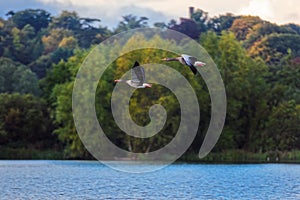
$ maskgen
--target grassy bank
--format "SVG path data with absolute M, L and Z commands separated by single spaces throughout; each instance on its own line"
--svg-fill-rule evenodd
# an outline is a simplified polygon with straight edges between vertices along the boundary
M 260 153 L 254 153 L 241 150 L 227 150 L 227 151 L 215 153 L 216 152 L 212 152 L 202 159 L 199 159 L 198 155 L 197 154 L 193 154 L 185 155 L 181 157 L 180 161 L 188 162 L 205 163 L 300 163 L 300 152 L 299 150 L 295 150 L 287 152 L 274 151 L 270 152 Z
M 63 159 L 63 153 L 62 151 L 50 150 L 42 150 L 27 148 L 21 148 L 15 149 L 17 148 L 4 147 L 0 147 L 0 159 L 9 159 L 13 160 L 26 159 L 36 159 L 41 160 L 39 159 L 52 160 L 59 160 Z
M 198 154 L 185 154 L 177 161 L 181 162 L 202 163 L 265 163 L 300 163 L 300 150 L 287 151 L 283 152 L 277 151 L 261 153 L 254 153 L 241 150 L 229 150 L 222 152 L 212 152 L 202 159 L 199 159 Z M 53 150 L 42 150 L 26 148 L 21 148 L 17 149 L 8 147 L 0 147 L 0 159 L 9 159 L 14 160 L 25 159 L 42 160 L 40 159 L 49 160 L 62 160 L 67 158 L 64 155 L 63 151 Z M 76 158 L 79 159 L 88 160 L 92 158 Z

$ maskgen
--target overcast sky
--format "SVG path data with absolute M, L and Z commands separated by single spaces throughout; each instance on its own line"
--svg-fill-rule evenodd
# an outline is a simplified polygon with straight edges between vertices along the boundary
M 151 25 L 155 22 L 168 22 L 172 19 L 178 20 L 179 17 L 188 17 L 188 7 L 192 6 L 207 11 L 210 17 L 217 16 L 221 14 L 232 13 L 237 15 L 242 14 L 258 15 L 263 19 L 280 24 L 289 23 L 293 23 L 300 24 L 300 4 L 299 0 L 191 0 L 187 1 L 181 0 L 0 0 L 0 16 L 4 16 L 10 10 L 18 11 L 28 8 L 40 8 L 46 10 L 55 16 L 63 10 L 76 11 L 80 17 L 100 18 L 103 26 L 107 26 L 110 28 L 116 27 L 118 23 L 124 15 L 131 14 L 138 16 L 145 16 L 149 18 L 149 24 Z

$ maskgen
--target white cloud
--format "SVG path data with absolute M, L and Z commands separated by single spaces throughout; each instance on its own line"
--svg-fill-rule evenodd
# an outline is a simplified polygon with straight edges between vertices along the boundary
M 237 13 L 242 14 L 247 14 L 260 16 L 262 19 L 266 20 L 280 24 L 291 23 L 291 22 L 295 23 L 300 24 L 299 5 L 299 1 L 297 0 L 250 0 L 247 6 L 241 8 L 239 12 Z
M 270 0 L 250 0 L 248 6 L 242 8 L 239 14 L 251 15 L 255 15 L 259 16 L 263 19 L 267 19 L 266 18 L 270 19 L 274 18 L 274 9 L 272 4 Z
M 292 22 L 295 23 L 300 24 L 300 2 L 297 0 L 272 0 L 272 4 L 274 8 L 274 11 L 275 15 L 273 19 L 271 19 L 275 21 L 278 23 L 288 23 Z
M 166 22 L 171 18 L 159 10 L 152 9 L 151 7 L 143 6 L 142 4 L 144 0 L 136 2 L 136 0 L 125 0 L 121 1 L 117 0 L 108 0 L 110 1 L 102 0 L 42 0 L 37 0 L 47 5 L 51 5 L 56 4 L 57 9 L 63 10 L 76 11 L 80 16 L 84 17 L 97 18 L 101 19 L 101 24 L 110 28 L 116 27 L 119 21 L 122 20 L 122 16 L 126 15 L 131 14 L 135 16 L 140 17 L 144 16 L 149 18 L 149 24 L 151 25 L 155 22 Z

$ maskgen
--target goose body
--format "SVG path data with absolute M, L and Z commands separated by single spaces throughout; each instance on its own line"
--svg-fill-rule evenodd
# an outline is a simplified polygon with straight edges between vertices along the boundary
M 186 54 L 182 54 L 181 56 L 173 58 L 164 58 L 161 60 L 168 61 L 179 61 L 181 64 L 189 66 L 189 67 L 194 74 L 198 73 L 197 72 L 196 66 L 197 67 L 201 67 L 205 65 L 206 64 L 200 61 L 199 62 L 197 58 Z
M 130 86 L 136 88 L 149 88 L 153 85 L 144 82 L 145 80 L 145 72 L 143 67 L 136 61 L 133 66 L 131 70 L 131 80 L 115 80 L 115 82 L 124 82 L 128 84 Z

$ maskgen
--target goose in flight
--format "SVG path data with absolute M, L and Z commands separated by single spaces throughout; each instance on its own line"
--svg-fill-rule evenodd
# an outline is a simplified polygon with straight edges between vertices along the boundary
M 198 59 L 192 56 L 184 54 L 181 55 L 181 56 L 174 58 L 164 58 L 161 60 L 168 61 L 178 61 L 183 64 L 189 66 L 191 70 L 194 74 L 194 76 L 197 72 L 196 66 L 197 67 L 201 67 L 205 65 L 206 65 L 206 64 L 200 61 L 198 61 Z
M 144 82 L 145 80 L 145 75 L 144 68 L 136 61 L 133 66 L 131 70 L 131 80 L 122 80 L 120 79 L 113 81 L 117 83 L 120 82 L 124 82 L 128 84 L 130 86 L 136 88 L 151 88 L 152 85 Z

